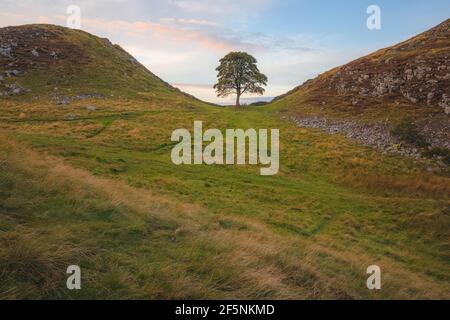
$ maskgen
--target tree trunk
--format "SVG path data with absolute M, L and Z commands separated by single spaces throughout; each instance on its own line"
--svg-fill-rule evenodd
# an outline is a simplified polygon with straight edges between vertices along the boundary
M 239 93 L 237 93 L 236 100 L 236 107 L 240 107 L 240 98 L 241 94 Z

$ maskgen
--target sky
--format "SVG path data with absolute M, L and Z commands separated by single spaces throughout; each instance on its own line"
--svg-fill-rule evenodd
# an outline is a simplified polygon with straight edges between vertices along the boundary
M 49 23 L 67 26 L 68 6 L 75 5 L 80 8 L 82 29 L 98 36 L 107 38 L 123 47 L 154 73 L 171 84 L 206 101 L 218 103 L 232 103 L 235 97 L 217 98 L 212 87 L 216 81 L 218 60 L 231 51 L 245 51 L 257 58 L 260 71 L 267 75 L 269 82 L 263 97 L 247 96 L 243 98 L 243 103 L 269 99 L 284 93 L 323 72 L 376 50 L 405 40 L 436 25 L 450 17 L 450 0 L 339 0 L 112 0 L 0 0 L 0 27 L 34 23 Z M 367 9 L 371 4 L 380 7 L 381 29 L 371 30 L 367 27 Z

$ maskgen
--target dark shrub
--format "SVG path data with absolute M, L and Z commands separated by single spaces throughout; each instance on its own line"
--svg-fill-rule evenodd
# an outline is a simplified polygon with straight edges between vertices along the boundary
M 426 141 L 420 134 L 415 125 L 410 121 L 405 120 L 401 123 L 392 130 L 392 134 L 396 136 L 401 140 L 405 142 L 413 145 L 419 147 L 426 147 L 429 145 Z
M 445 164 L 450 166 L 450 150 L 442 148 L 434 148 L 424 153 L 424 156 L 431 158 L 438 157 L 442 159 L 442 160 Z

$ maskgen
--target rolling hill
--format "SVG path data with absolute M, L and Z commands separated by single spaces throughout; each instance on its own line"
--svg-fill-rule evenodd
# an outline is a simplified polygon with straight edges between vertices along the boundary
M 180 91 L 162 80 L 152 73 L 118 45 L 114 45 L 107 39 L 97 37 L 80 30 L 74 30 L 52 25 L 27 25 L 25 26 L 0 28 L 0 81 L 2 88 L 0 95 L 4 97 L 15 98 L 20 97 L 24 100 L 50 96 L 59 98 L 62 103 L 68 103 L 71 99 L 92 97 L 141 98 L 161 97 L 165 95 L 183 95 Z
M 1 48 L 2 92 L 7 91 L 0 99 L 0 265 L 0 299 L 340 299 L 449 298 L 450 177 L 448 171 L 431 159 L 413 159 L 396 154 L 382 153 L 345 137 L 299 126 L 283 117 L 311 112 L 317 107 L 304 89 L 266 106 L 239 109 L 215 107 L 187 96 L 169 86 L 141 66 L 119 48 L 102 39 L 79 31 L 49 25 L 31 25 L 0 29 Z M 202 120 L 205 128 L 280 128 L 280 173 L 275 176 L 260 176 L 258 166 L 174 165 L 171 160 L 171 133 L 177 128 L 192 128 L 194 120 Z M 367 267 L 374 264 L 381 266 L 383 283 L 381 291 L 371 291 L 366 288 Z M 69 291 L 66 287 L 66 267 L 75 264 L 82 269 L 82 290 Z M 336 110 L 322 115 L 332 117 L 341 112 Z M 19 92 L 9 92 L 13 83 Z M 358 120 L 361 113 L 350 111 Z

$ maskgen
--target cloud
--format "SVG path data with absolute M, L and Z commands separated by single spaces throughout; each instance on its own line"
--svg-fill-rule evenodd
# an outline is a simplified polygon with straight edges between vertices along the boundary
M 180 18 L 182 19 L 172 18 L 161 18 L 160 21 L 162 23 L 166 23 L 173 24 L 175 23 L 183 25 L 200 26 L 216 27 L 220 27 L 222 25 L 221 24 L 214 22 L 206 20 L 192 19 L 186 19 Z
M 215 1 L 207 0 L 169 0 L 169 2 L 185 12 L 194 13 L 200 13 L 204 15 L 215 16 L 221 16 L 233 14 L 236 16 L 257 14 L 258 12 L 267 8 L 274 1 L 266 0 L 213 0 Z M 228 19 L 233 17 L 227 16 Z
M 109 38 L 112 42 L 120 44 L 153 72 L 168 82 L 190 84 L 181 86 L 184 90 L 208 101 L 221 101 L 216 98 L 212 86 L 216 80 L 215 70 L 221 57 L 230 51 L 246 51 L 258 58 L 260 70 L 269 77 L 269 85 L 266 92 L 266 96 L 275 96 L 285 92 L 306 80 L 332 67 L 349 61 L 361 53 L 356 51 L 343 52 L 326 48 L 327 35 L 296 34 L 275 35 L 269 32 L 257 32 L 234 22 L 238 20 L 248 21 L 269 8 L 273 1 L 269 0 L 207 0 L 170 0 L 160 1 L 128 0 L 101 1 L 73 0 L 14 0 L 1 0 L 0 5 L 0 26 L 15 25 L 30 23 L 52 23 L 62 25 L 66 24 L 66 7 L 73 3 L 80 6 L 82 10 L 82 26 L 84 30 L 99 36 Z
M 186 47 L 199 46 L 209 50 L 223 52 L 239 48 L 247 45 L 234 38 L 225 36 L 222 29 L 214 31 L 204 31 L 205 26 L 213 26 L 202 20 L 164 19 L 163 23 L 157 23 L 146 21 L 137 21 L 111 20 L 100 18 L 91 18 L 83 17 L 82 22 L 83 28 L 94 33 L 117 33 L 121 32 L 140 40 L 150 41 L 155 39 L 180 46 L 184 44 Z M 65 16 L 53 17 L 60 23 L 64 22 Z M 182 24 L 196 25 L 196 28 L 188 28 L 179 25 Z

